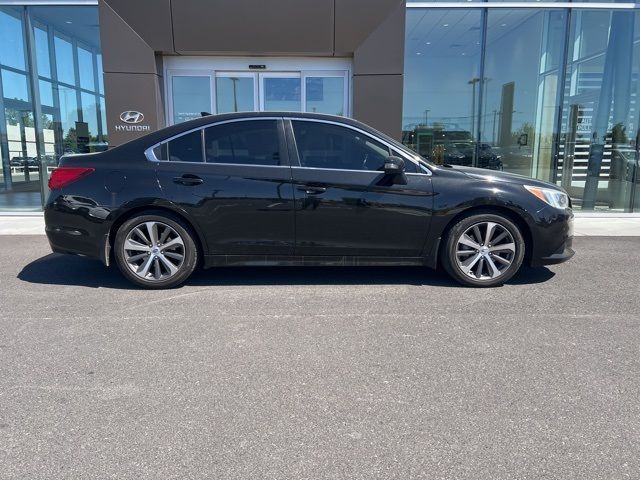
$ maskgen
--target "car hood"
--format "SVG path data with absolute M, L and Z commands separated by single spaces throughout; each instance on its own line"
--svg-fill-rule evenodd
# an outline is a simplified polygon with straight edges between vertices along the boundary
M 451 165 L 444 168 L 447 168 L 453 170 L 475 179 L 490 182 L 503 182 L 524 185 L 528 185 L 554 189 L 560 191 L 564 191 L 562 188 L 551 183 L 516 174 L 478 168 Z

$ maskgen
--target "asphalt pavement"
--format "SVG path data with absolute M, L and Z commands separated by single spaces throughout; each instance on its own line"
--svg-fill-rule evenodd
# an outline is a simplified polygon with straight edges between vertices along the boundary
M 470 289 L 457 286 L 442 273 L 416 268 L 241 268 L 200 271 L 184 287 L 169 291 L 144 291 L 131 287 L 115 270 L 85 258 L 50 254 L 44 236 L 0 236 L 0 479 L 291 479 L 640 479 L 640 237 L 576 237 L 577 256 L 566 264 L 540 269 L 526 269 L 501 289 Z

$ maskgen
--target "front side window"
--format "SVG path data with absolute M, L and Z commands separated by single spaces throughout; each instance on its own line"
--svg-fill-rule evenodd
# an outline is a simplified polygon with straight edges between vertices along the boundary
M 221 163 L 251 165 L 260 165 L 277 166 L 281 164 L 278 128 L 276 120 L 251 120 L 214 125 L 205 129 L 205 154 L 207 163 Z
M 389 155 L 389 150 L 386 146 L 366 135 L 346 127 L 330 124 L 302 121 L 292 121 L 301 166 L 306 167 L 330 169 L 340 169 L 374 171 L 382 171 L 386 159 Z

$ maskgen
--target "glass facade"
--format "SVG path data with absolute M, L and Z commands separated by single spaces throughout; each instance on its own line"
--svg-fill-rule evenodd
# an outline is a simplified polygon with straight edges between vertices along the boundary
M 407 6 L 403 121 L 403 142 L 433 162 L 474 166 L 511 172 L 553 182 L 568 190 L 575 209 L 618 212 L 640 211 L 639 114 L 636 101 L 640 82 L 640 10 L 625 5 L 591 8 L 587 1 L 570 8 L 553 8 L 548 2 L 505 8 L 497 2 L 470 2 L 462 8 L 438 8 L 438 2 L 409 2 Z
M 107 140 L 97 6 L 0 6 L 0 155 L 2 166 L 0 173 L 0 211 L 39 211 L 47 192 L 48 175 L 63 154 L 98 151 L 106 149 Z

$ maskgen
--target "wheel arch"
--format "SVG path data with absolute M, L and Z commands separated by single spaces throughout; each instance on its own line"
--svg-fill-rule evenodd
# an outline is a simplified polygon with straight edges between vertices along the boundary
M 112 257 L 115 238 L 118 230 L 123 223 L 137 215 L 143 213 L 151 214 L 156 213 L 160 214 L 167 213 L 179 218 L 187 225 L 194 235 L 194 239 L 199 255 L 200 262 L 202 262 L 206 252 L 205 247 L 206 245 L 205 240 L 193 221 L 183 212 L 177 208 L 165 205 L 146 204 L 148 205 L 137 205 L 126 210 L 119 214 L 113 221 L 109 230 L 109 237 L 110 255 Z
M 531 229 L 524 217 L 519 213 L 508 207 L 501 205 L 489 204 L 491 205 L 479 205 L 470 207 L 463 210 L 456 214 L 447 224 L 443 230 L 438 242 L 437 248 L 434 249 L 436 258 L 433 259 L 433 265 L 437 267 L 441 267 L 442 251 L 445 243 L 444 240 L 453 226 L 463 218 L 473 215 L 480 214 L 499 214 L 503 215 L 516 224 L 522 234 L 525 244 L 525 255 L 523 260 L 523 264 L 530 265 L 533 251 L 533 239 Z

